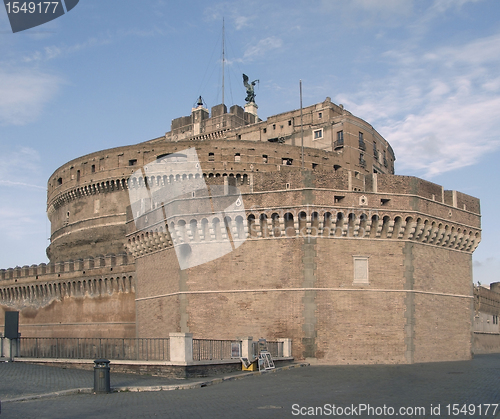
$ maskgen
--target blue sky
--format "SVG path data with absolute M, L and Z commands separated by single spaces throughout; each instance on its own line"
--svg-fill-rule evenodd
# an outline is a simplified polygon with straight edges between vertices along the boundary
M 221 102 L 221 26 L 225 18 L 227 62 L 225 104 L 244 104 L 245 92 L 240 76 L 243 72 L 260 81 L 256 93 L 261 118 L 299 108 L 299 78 L 303 81 L 304 106 L 319 102 L 328 97 L 373 125 L 393 146 L 396 156 L 396 173 L 417 176 L 482 199 L 482 242 L 474 254 L 474 282 L 488 283 L 500 281 L 499 227 L 495 220 L 500 201 L 496 181 L 500 171 L 500 1 L 492 0 L 337 0 L 217 2 L 196 1 L 178 2 L 158 0 L 107 2 L 95 0 L 82 0 L 71 12 L 47 24 L 13 35 L 5 11 L 0 9 L 0 218 L 0 267 L 5 268 L 47 262 L 45 252 L 51 227 L 46 217 L 46 182 L 53 171 L 69 160 L 94 151 L 149 140 L 169 131 L 171 119 L 188 114 L 200 94 L 210 108 Z

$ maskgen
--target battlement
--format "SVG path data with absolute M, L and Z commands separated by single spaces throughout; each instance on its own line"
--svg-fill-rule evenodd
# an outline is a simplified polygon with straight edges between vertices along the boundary
M 0 281 L 22 282 L 34 280 L 42 280 L 47 277 L 54 276 L 58 278 L 65 277 L 71 277 L 85 275 L 92 275 L 103 270 L 109 272 L 119 272 L 124 267 L 128 267 L 133 266 L 133 262 L 126 253 L 116 255 L 112 254 L 89 257 L 82 259 L 47 264 L 43 263 L 36 265 L 27 266 L 4 269 L 0 269 Z

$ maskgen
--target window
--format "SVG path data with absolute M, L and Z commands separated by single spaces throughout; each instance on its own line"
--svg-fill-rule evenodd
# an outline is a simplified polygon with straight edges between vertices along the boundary
M 362 153 L 360 153 L 359 161 L 359 165 L 364 168 L 366 166 L 366 162 L 364 158 L 364 154 Z
M 318 164 L 316 163 L 312 163 L 312 169 L 315 170 L 317 168 Z
M 291 126 L 292 125 L 292 121 L 290 119 L 288 122 L 288 126 Z
M 363 133 L 361 132 L 359 132 L 359 149 L 363 150 L 364 152 L 366 149 L 366 148 L 363 137 Z
M 263 164 L 264 163 L 268 163 L 268 155 L 262 155 Z
M 318 114 L 318 118 L 321 119 L 322 119 L 322 112 L 319 112 Z
M 323 137 L 323 130 L 321 129 L 317 130 L 316 130 L 312 133 L 314 133 L 314 140 L 319 139 Z
M 343 131 L 338 131 L 337 134 L 337 138 L 334 144 L 334 148 L 342 148 L 344 144 L 344 142 Z
M 267 128 L 264 128 L 263 131 L 263 133 L 266 133 L 267 132 Z
M 277 129 L 276 128 L 276 124 L 273 124 L 273 130 Z
M 135 166 L 137 163 L 137 159 L 130 159 L 129 162 L 129 166 Z
M 94 173 L 95 173 L 95 165 L 92 165 L 91 168 L 91 172 Z
M 214 161 L 215 157 L 213 152 L 210 152 L 208 155 L 208 161 Z
M 57 180 L 57 184 L 60 185 L 62 185 L 63 181 L 62 182 L 62 178 L 58 178 Z
M 292 165 L 293 161 L 293 159 L 289 158 L 282 158 L 282 165 Z
M 234 161 L 236 162 L 240 162 L 240 153 L 236 153 L 234 157 Z
M 353 284 L 365 285 L 369 284 L 368 267 L 368 257 L 360 256 L 353 256 L 354 274 Z

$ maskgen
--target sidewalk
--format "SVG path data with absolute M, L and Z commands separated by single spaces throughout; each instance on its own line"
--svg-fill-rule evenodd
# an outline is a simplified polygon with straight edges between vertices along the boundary
M 94 371 L 57 367 L 53 366 L 34 365 L 23 362 L 0 362 L 0 399 L 1 403 L 15 402 L 80 393 L 93 394 Z M 199 388 L 221 383 L 225 381 L 237 380 L 265 373 L 282 371 L 309 365 L 306 363 L 296 363 L 277 368 L 271 371 L 255 372 L 247 372 L 241 371 L 203 378 L 175 379 L 145 375 L 117 373 L 113 373 L 111 362 L 110 382 L 112 392 L 137 392 L 178 390 Z

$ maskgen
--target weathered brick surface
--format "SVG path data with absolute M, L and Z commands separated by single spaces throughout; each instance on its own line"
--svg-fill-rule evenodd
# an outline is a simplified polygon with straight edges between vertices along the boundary
M 173 249 L 140 258 L 138 266 L 138 286 L 151 295 L 158 295 L 185 287 L 187 304 L 183 312 L 175 296 L 138 302 L 138 329 L 143 336 L 159 336 L 159 325 L 146 319 L 159 315 L 163 329 L 161 334 L 181 330 L 181 313 L 188 317 L 186 330 L 201 338 L 233 339 L 238 336 L 273 339 L 287 337 L 293 339 L 293 355 L 298 359 L 304 358 L 306 345 L 312 345 L 318 362 L 342 364 L 427 362 L 449 359 L 469 359 L 471 351 L 471 298 L 437 295 L 432 293 L 470 295 L 467 274 L 470 270 L 471 255 L 422 244 L 413 244 L 410 248 L 402 241 L 337 238 L 318 238 L 313 246 L 314 254 L 310 261 L 304 251 L 307 238 L 296 237 L 247 240 L 243 245 L 228 255 L 185 271 L 185 285 L 174 270 Z M 353 255 L 369 257 L 369 285 L 353 285 Z M 168 265 L 175 281 L 163 283 Z M 307 316 L 311 306 L 315 309 L 313 322 Z M 428 292 L 424 294 L 412 294 L 412 290 Z M 304 285 L 307 277 L 313 278 L 309 285 Z M 304 297 L 312 292 L 313 300 Z M 312 287 L 311 292 L 303 288 Z

